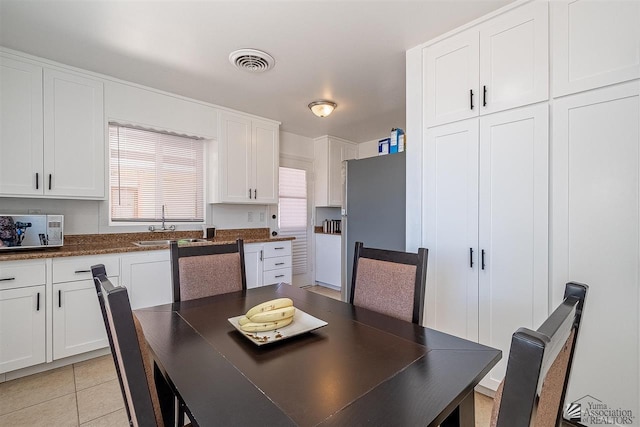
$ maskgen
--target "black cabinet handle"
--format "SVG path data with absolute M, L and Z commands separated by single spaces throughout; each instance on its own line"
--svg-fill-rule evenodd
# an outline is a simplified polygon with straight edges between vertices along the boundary
M 485 249 L 481 250 L 481 266 L 482 270 L 485 270 Z
M 470 93 L 470 108 L 472 111 L 474 107 L 473 102 L 473 91 L 471 88 Z
M 59 290 L 58 293 L 58 299 L 59 299 L 58 303 L 58 307 L 61 307 L 61 290 Z
M 282 262 L 279 262 L 281 263 L 275 263 L 276 266 L 280 265 L 284 265 L 286 263 Z
M 52 174 L 49 174 L 49 183 L 48 185 L 50 191 L 52 188 Z
M 37 171 L 35 174 L 36 185 L 36 189 L 39 189 L 39 174 Z
M 257 199 L 257 189 L 254 189 L 254 199 Z
M 483 106 L 485 106 L 487 105 L 486 101 L 487 89 L 486 85 L 484 85 L 483 88 Z
M 286 276 L 283 274 L 281 275 L 276 275 L 275 278 L 278 278 Z
M 9 278 L 4 278 L 0 279 L 0 281 L 10 281 L 15 280 L 15 277 L 11 277 Z
M 249 192 L 249 197 L 251 200 L 252 196 L 251 189 L 249 187 L 248 194 Z
M 40 294 L 38 291 L 37 296 L 36 312 L 37 311 L 41 310 L 40 309 Z
M 260 261 L 263 261 L 263 250 L 260 250 Z
M 276 247 L 273 249 L 278 250 L 282 250 L 286 248 L 282 247 Z
M 77 270 L 73 272 L 76 274 L 85 273 L 89 273 L 92 271 L 90 270 Z
M 473 249 L 471 248 L 469 248 L 469 254 L 470 268 L 473 268 Z

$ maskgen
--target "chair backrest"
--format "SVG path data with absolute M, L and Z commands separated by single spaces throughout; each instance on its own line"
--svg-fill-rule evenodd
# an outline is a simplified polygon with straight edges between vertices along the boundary
M 491 422 L 491 427 L 556 427 L 562 418 L 562 409 L 564 401 L 585 301 L 588 289 L 587 285 L 572 282 L 566 284 L 563 302 L 536 331 L 520 328 L 513 334 L 505 378 L 496 393 Z
M 100 264 L 91 267 L 95 285 L 116 369 L 130 424 L 134 426 L 164 426 L 157 394 L 153 377 L 153 367 L 149 350 L 139 323 L 132 312 L 126 288 L 114 286 L 107 277 L 104 265 Z
M 410 253 L 364 247 L 363 242 L 356 242 L 355 247 L 352 281 L 349 302 L 354 305 L 366 308 L 404 320 L 418 324 L 422 323 L 424 303 L 428 250 L 424 248 L 419 248 L 418 253 Z
M 170 246 L 173 288 L 173 302 L 183 301 L 246 289 L 246 277 L 244 259 L 243 240 L 239 239 L 234 244 L 179 246 L 177 242 L 171 242 Z

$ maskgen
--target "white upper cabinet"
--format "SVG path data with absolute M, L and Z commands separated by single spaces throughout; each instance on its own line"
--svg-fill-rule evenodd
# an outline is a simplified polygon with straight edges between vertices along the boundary
M 212 194 L 210 194 L 210 202 L 217 203 L 243 203 L 276 204 L 278 199 L 279 136 L 279 128 L 276 123 L 258 120 L 245 116 L 228 112 L 220 112 L 220 138 L 210 155 L 212 175 L 218 178 L 216 184 L 212 185 Z
M 344 140 L 328 136 L 324 136 L 314 140 L 315 198 L 315 206 L 334 206 L 338 207 L 342 206 L 343 198 L 343 188 L 345 180 L 345 171 L 343 161 L 357 158 L 357 144 Z
M 64 196 L 96 198 L 104 197 L 105 144 L 104 133 L 103 82 L 77 75 L 54 70 L 45 69 L 44 76 L 44 154 L 45 194 L 53 196 Z
M 542 101 L 548 99 L 548 3 L 535 1 L 504 13 L 477 26 L 425 48 L 423 56 L 426 122 L 429 127 Z
M 553 86 L 552 93 L 554 97 L 575 93 L 633 79 L 640 77 L 640 2 L 635 0 L 609 1 L 593 0 L 557 0 L 551 2 L 551 24 L 553 75 Z
M 42 67 L 28 63 L 0 56 L 0 160 L 0 195 L 37 195 L 42 194 L 43 140 L 43 123 L 42 100 L 43 87 L 42 74 Z
M 104 181 L 105 161 L 103 86 L 101 81 L 40 66 L 34 61 L 27 61 L 8 54 L 0 56 L 0 156 L 3 160 L 0 165 L 0 195 L 12 196 L 102 199 L 105 195 Z

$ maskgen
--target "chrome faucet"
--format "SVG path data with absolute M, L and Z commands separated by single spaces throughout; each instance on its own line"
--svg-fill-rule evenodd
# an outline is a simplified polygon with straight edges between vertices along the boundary
M 159 231 L 175 231 L 176 227 L 175 225 L 172 225 L 168 227 L 165 227 L 165 206 L 163 203 L 162 208 L 162 223 L 161 228 L 157 228 L 151 224 L 148 228 L 150 232 Z

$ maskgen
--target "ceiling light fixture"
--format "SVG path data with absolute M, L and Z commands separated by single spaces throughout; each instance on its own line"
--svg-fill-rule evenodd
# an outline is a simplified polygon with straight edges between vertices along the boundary
M 330 115 L 334 110 L 337 106 L 337 104 L 333 102 L 325 100 L 321 100 L 317 101 L 311 102 L 308 106 L 315 115 L 319 117 L 325 117 Z

